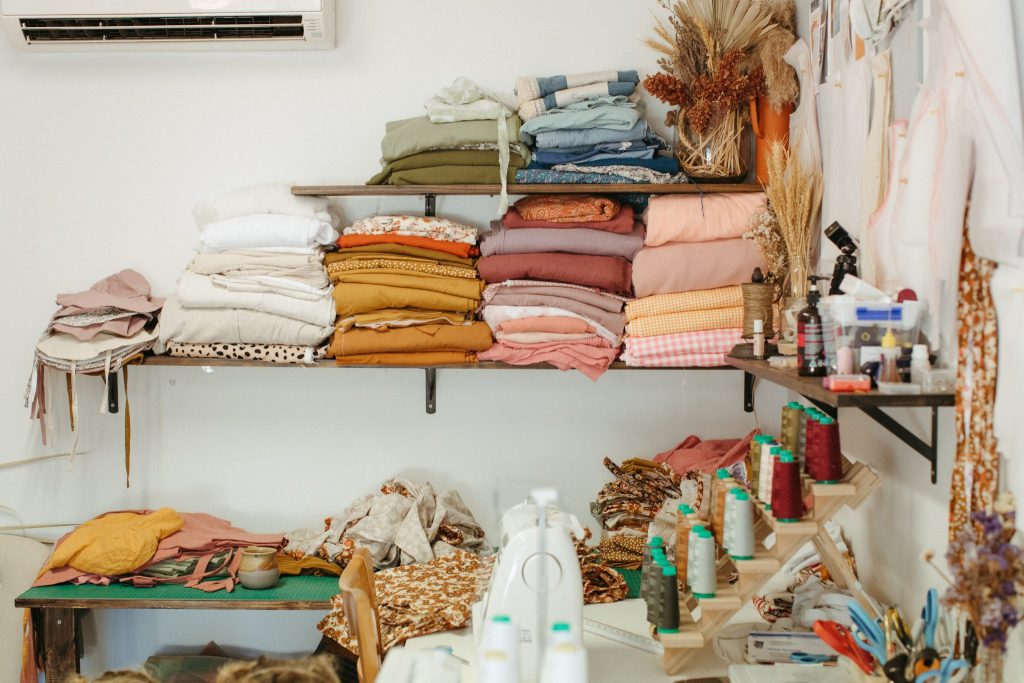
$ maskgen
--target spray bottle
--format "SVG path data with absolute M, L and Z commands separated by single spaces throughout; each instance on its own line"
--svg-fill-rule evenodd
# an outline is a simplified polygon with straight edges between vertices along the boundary
M 798 374 L 802 376 L 825 376 L 827 369 L 826 365 L 822 325 L 822 319 L 817 307 L 820 295 L 817 285 L 817 281 L 829 278 L 811 274 L 808 278 L 810 286 L 807 298 L 808 306 L 799 313 L 797 323 L 797 342 Z

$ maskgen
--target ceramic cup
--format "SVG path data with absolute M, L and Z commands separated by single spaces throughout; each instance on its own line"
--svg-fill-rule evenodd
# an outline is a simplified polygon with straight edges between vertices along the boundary
M 276 553 L 275 548 L 252 546 L 241 549 L 241 559 L 239 567 L 239 571 L 260 571 L 273 569 L 277 568 Z

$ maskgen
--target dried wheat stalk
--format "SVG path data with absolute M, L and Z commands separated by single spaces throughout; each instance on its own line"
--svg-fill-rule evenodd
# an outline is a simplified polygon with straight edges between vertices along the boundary
M 767 163 L 768 181 L 764 188 L 767 197 L 777 218 L 789 258 L 790 267 L 801 269 L 803 276 L 809 275 L 810 255 L 818 231 L 814 220 L 821 202 L 823 188 L 822 175 L 818 170 L 805 168 L 797 156 L 791 154 L 781 142 L 776 141 L 771 145 Z M 807 283 L 794 281 L 790 283 L 794 296 L 805 296 Z

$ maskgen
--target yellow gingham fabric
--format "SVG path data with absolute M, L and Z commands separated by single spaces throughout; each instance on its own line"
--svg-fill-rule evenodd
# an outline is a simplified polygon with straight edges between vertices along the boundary
M 664 314 L 727 308 L 742 306 L 742 288 L 738 285 L 701 290 L 680 293 L 658 294 L 630 301 L 626 305 L 626 313 L 629 320 Z
M 628 335 L 635 337 L 647 337 L 700 331 L 742 327 L 743 313 L 743 306 L 712 309 L 648 316 L 631 321 L 627 326 Z

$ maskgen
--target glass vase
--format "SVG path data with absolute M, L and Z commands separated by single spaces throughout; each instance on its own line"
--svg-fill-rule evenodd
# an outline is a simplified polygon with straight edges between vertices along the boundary
M 805 299 L 809 288 L 809 283 L 807 279 L 810 274 L 809 259 L 806 255 L 797 255 L 789 254 L 788 277 L 788 286 L 790 298 Z
M 704 132 L 694 131 L 688 123 L 684 111 L 680 111 L 676 118 L 677 141 L 675 147 L 675 154 L 684 173 L 695 182 L 741 182 L 747 178 L 751 165 L 751 147 L 750 128 L 742 111 L 734 110 L 723 115 Z
M 973 683 L 1003 683 L 1004 653 L 992 647 L 981 646 L 978 651 L 978 660 L 971 672 L 971 677 L 968 679 Z

